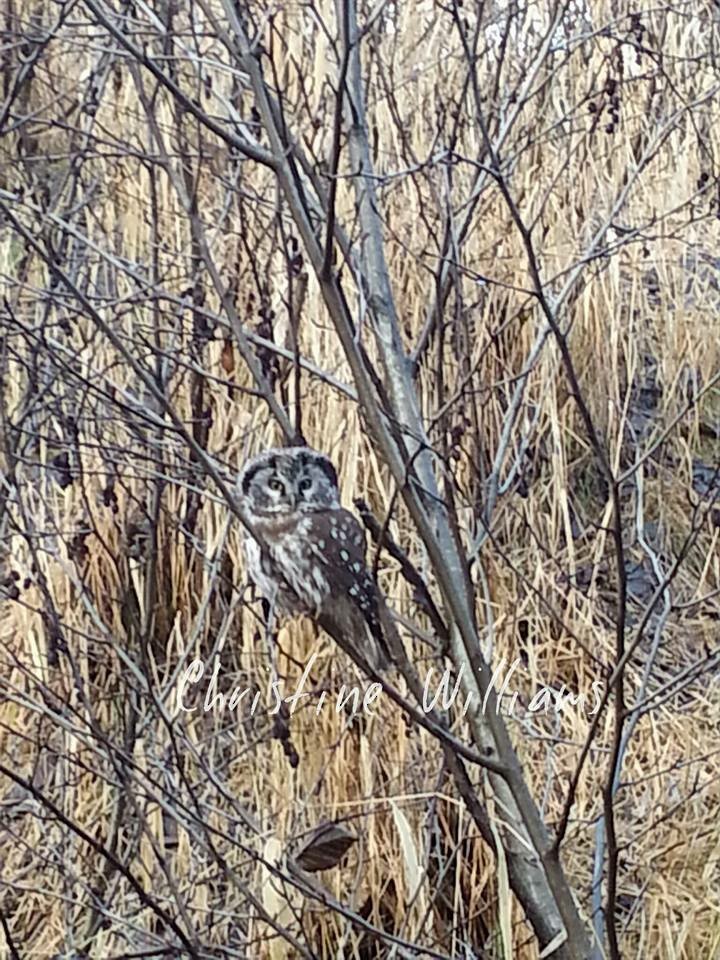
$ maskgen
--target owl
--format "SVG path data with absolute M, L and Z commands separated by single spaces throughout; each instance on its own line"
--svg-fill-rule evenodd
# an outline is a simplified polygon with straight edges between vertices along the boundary
M 268 449 L 249 460 L 242 469 L 238 483 L 242 511 L 265 547 L 247 532 L 243 544 L 249 576 L 269 603 L 272 611 L 287 616 L 305 614 L 315 619 L 327 618 L 348 645 L 360 652 L 375 670 L 387 668 L 390 633 L 395 638 L 395 628 L 378 586 L 365 564 L 365 535 L 357 519 L 340 505 L 337 476 L 331 461 L 323 454 L 307 447 Z

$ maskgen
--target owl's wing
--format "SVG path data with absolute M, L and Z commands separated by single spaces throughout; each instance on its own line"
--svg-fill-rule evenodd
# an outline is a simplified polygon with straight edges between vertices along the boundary
M 360 615 L 376 644 L 380 666 L 386 665 L 388 658 L 388 646 L 386 634 L 390 618 L 376 584 L 365 563 L 365 537 L 363 529 L 353 514 L 343 509 L 335 509 L 312 514 L 312 526 L 309 541 L 311 548 L 326 566 L 331 586 L 333 602 L 346 603 L 349 609 Z

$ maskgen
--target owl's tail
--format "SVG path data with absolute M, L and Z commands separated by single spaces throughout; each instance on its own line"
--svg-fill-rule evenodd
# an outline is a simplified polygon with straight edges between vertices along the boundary
M 372 624 L 367 624 L 370 643 L 366 652 L 367 658 L 372 668 L 379 672 L 385 672 L 392 666 L 402 648 L 400 637 L 389 610 L 380 596 L 378 605 L 377 620 Z

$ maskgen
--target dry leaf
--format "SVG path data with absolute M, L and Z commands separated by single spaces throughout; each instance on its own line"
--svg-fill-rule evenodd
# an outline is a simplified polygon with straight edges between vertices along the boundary
M 341 825 L 329 822 L 321 825 L 312 833 L 295 857 L 297 865 L 309 872 L 314 872 L 329 869 L 337 865 L 353 843 L 357 842 L 357 837 Z
M 423 872 L 420 865 L 420 860 L 412 829 L 404 813 L 395 803 L 391 802 L 393 817 L 400 838 L 405 870 L 406 891 L 407 903 L 413 901 L 423 879 Z

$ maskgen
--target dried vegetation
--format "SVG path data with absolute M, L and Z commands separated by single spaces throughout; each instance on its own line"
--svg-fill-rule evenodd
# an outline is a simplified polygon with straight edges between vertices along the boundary
M 0 150 L 0 269 L 3 278 L 0 665 L 0 913 L 3 931 L 22 957 L 129 957 L 179 940 L 170 920 L 196 941 L 198 956 L 313 957 L 410 956 L 409 947 L 380 943 L 357 918 L 441 956 L 538 957 L 538 948 L 503 872 L 452 787 L 437 743 L 384 697 L 371 718 L 333 706 L 342 684 L 366 684 L 355 665 L 307 621 L 284 625 L 271 651 L 244 584 L 239 525 L 138 370 L 171 402 L 193 438 L 230 478 L 247 455 L 282 438 L 238 348 L 242 330 L 274 395 L 308 439 L 336 461 L 346 504 L 361 496 L 381 521 L 392 502 L 389 532 L 424 575 L 429 570 L 421 542 L 362 423 L 348 365 L 275 177 L 198 120 L 191 109 L 265 143 L 246 78 L 203 9 L 225 22 L 220 3 L 98 6 L 143 56 L 133 56 L 86 5 L 31 2 L 6 8 L 4 96 L 11 102 Z M 593 689 L 615 657 L 618 573 L 609 533 L 609 495 L 532 287 L 527 250 L 483 151 L 471 74 L 514 201 L 532 235 L 543 282 L 559 313 L 587 406 L 623 484 L 629 638 L 677 557 L 687 554 L 650 615 L 626 674 L 626 702 L 643 699 L 624 757 L 615 806 L 619 853 L 617 923 L 623 957 L 693 959 L 719 956 L 718 754 L 720 615 L 718 468 L 720 329 L 717 10 L 712 3 L 570 5 L 540 58 L 552 4 L 520 4 L 516 15 L 458 6 L 461 28 L 447 9 L 424 2 L 378 5 L 363 48 L 368 120 L 389 265 L 405 346 L 418 362 L 417 386 L 430 437 L 444 457 L 465 548 L 484 540 L 474 572 L 479 623 L 495 665 L 521 658 L 507 691 L 519 693 L 509 727 L 543 817 L 556 826 L 592 719 Z M 333 147 L 337 71 L 332 3 L 255 8 L 262 66 L 321 182 Z M 591 889 L 615 714 L 606 712 L 577 789 L 562 860 L 586 919 L 593 909 Z M 339 866 L 312 875 L 315 899 L 286 880 L 287 859 L 327 820 L 353 832 L 330 837 L 330 857 L 349 847 Z M 205 679 L 178 710 L 178 678 L 195 657 L 211 667 L 220 656 L 219 688 L 251 690 L 237 710 L 202 710 Z M 379 576 L 394 610 L 429 633 L 429 623 L 395 561 L 381 554 Z M 479 523 L 515 389 L 527 373 L 486 537 Z M 336 181 L 336 219 L 358 246 L 351 164 L 343 147 Z M 293 692 L 314 652 L 307 692 L 292 715 L 269 716 L 272 669 Z M 368 309 L 335 249 L 363 344 L 375 356 Z M 538 689 L 563 685 L 590 705 L 530 710 Z M 443 669 L 433 645 L 405 634 L 420 674 Z M 477 768 L 471 773 L 495 823 L 503 819 Z M 180 103 L 146 66 L 155 62 L 188 98 Z M 471 73 L 459 29 L 478 52 Z M 434 311 L 444 263 L 448 295 Z M 34 796 L 7 773 L 31 782 Z

